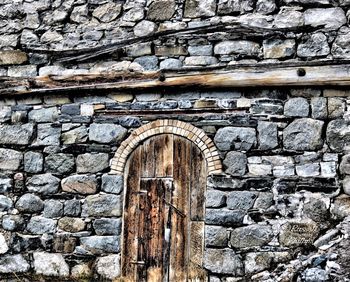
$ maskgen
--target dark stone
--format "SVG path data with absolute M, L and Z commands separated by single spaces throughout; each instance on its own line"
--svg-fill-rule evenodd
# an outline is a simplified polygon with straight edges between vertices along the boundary
M 205 222 L 208 224 L 214 225 L 231 226 L 239 226 L 243 224 L 243 219 L 246 214 L 246 212 L 242 210 L 217 209 L 207 209 L 206 211 L 206 215 Z

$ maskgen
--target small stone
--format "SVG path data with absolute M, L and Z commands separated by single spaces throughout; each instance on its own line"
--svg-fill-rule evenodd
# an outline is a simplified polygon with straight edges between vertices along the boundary
M 258 128 L 257 126 L 258 134 L 259 148 L 262 150 L 267 150 L 276 148 L 279 144 L 278 143 L 278 133 L 277 124 L 270 122 L 262 121 L 258 121 Z
M 13 207 L 13 201 L 9 198 L 5 196 L 1 195 L 0 196 L 0 212 L 2 212 L 7 211 Z
M 350 154 L 347 154 L 343 156 L 339 167 L 340 173 L 343 175 L 350 175 Z
M 322 130 L 324 122 L 322 121 L 312 119 L 308 118 L 301 118 L 303 119 L 298 119 L 294 121 L 285 128 L 283 132 L 283 138 L 284 148 L 288 150 L 314 150 L 318 149 L 322 147 L 323 143 L 321 135 L 322 135 Z
M 134 27 L 134 33 L 136 37 L 141 37 L 153 35 L 156 31 L 157 29 L 157 25 L 153 22 L 146 20 L 144 20 L 140 22 Z
M 204 262 L 204 267 L 211 272 L 221 274 L 228 274 L 236 276 L 240 276 L 243 275 L 243 264 L 240 256 L 235 254 L 234 250 L 228 249 L 206 249 L 205 253 Z
M 83 206 L 83 210 L 82 212 L 83 216 L 107 216 L 105 217 L 121 216 L 122 208 L 122 197 L 117 195 L 109 194 L 99 194 L 97 195 L 87 196 Z
M 24 154 L 24 169 L 26 172 L 33 173 L 39 173 L 42 171 L 43 167 L 43 157 L 42 153 L 29 151 Z
M 0 259 L 0 273 L 6 273 L 10 274 L 15 273 L 23 273 L 28 271 L 30 267 L 29 263 L 25 260 L 23 256 L 19 254 L 15 255 L 9 255 L 1 256 Z
M 334 8 L 319 8 L 307 9 L 304 14 L 305 24 L 305 25 L 309 25 L 313 27 L 319 27 L 321 26 L 327 29 L 331 30 L 335 30 L 346 24 L 347 20 L 344 11 L 340 7 L 336 7 Z
M 6 171 L 7 170 L 13 171 L 18 170 L 21 164 L 23 159 L 23 155 L 21 152 L 10 149 L 6 149 L 0 148 L 0 170 Z
M 45 200 L 44 205 L 44 207 L 43 216 L 49 218 L 57 218 L 62 216 L 63 214 L 63 205 L 60 201 L 51 199 L 52 200 Z
M 61 114 L 75 116 L 80 115 L 80 105 L 78 104 L 65 104 L 61 106 Z
M 58 174 L 68 174 L 72 172 L 74 168 L 75 163 L 74 156 L 71 154 L 66 154 L 61 153 L 57 154 L 51 154 L 46 157 L 45 158 L 45 171 L 48 172 Z
M 88 21 L 88 5 L 80 5 L 82 6 L 78 6 L 74 7 L 71 13 L 70 18 L 73 22 L 79 23 L 83 23 Z
M 312 114 L 312 118 L 319 119 L 326 119 L 328 115 L 327 106 L 327 98 L 321 97 L 312 97 L 311 100 L 311 106 Z
M 98 258 L 96 264 L 96 272 L 104 278 L 110 279 L 112 280 L 118 278 L 120 275 L 120 256 L 119 254 L 117 255 L 110 255 Z
M 255 202 L 253 207 L 261 210 L 265 210 L 273 206 L 274 202 L 274 198 L 273 193 L 265 192 L 259 192 L 258 196 Z
M 304 20 L 303 13 L 292 7 L 285 7 L 285 8 L 280 10 L 280 11 L 276 16 L 274 22 L 274 26 L 278 28 L 294 28 L 299 27 L 304 25 Z
M 15 34 L 6 35 L 5 34 L 1 36 L 0 41 L 0 48 L 3 49 L 5 48 L 3 47 L 16 47 L 18 43 L 18 36 L 19 35 Z
M 294 165 L 283 165 L 279 166 L 274 166 L 273 169 L 273 175 L 276 177 L 280 177 L 293 176 L 295 174 L 294 169 Z
M 28 60 L 27 54 L 26 53 L 19 50 L 2 50 L 4 51 L 0 51 L 0 65 L 18 65 L 24 63 Z
M 213 46 L 211 45 L 202 45 L 198 46 L 189 46 L 188 48 L 188 52 L 189 52 L 191 56 L 211 56 L 213 52 Z
M 35 252 L 33 253 L 34 263 L 34 269 L 36 274 L 40 274 L 48 276 L 64 277 L 68 277 L 69 275 L 69 267 L 68 265 L 61 254 L 57 254 L 40 252 Z
M 142 66 L 144 70 L 149 71 L 153 70 L 157 70 L 158 68 L 158 58 L 155 56 L 142 56 L 144 57 L 139 57 L 134 60 L 134 62 L 135 62 Z
M 318 176 L 320 173 L 320 165 L 317 163 L 310 163 L 312 164 L 297 165 L 296 168 L 297 175 L 301 176 L 302 177 L 309 177 Z
M 120 194 L 123 190 L 124 186 L 124 182 L 123 175 L 114 175 L 104 174 L 102 177 L 102 179 L 101 190 L 107 193 L 118 194 Z
M 305 282 L 314 282 L 325 281 L 329 281 L 329 276 L 326 270 L 318 268 L 311 268 L 304 271 L 303 276 Z
M 220 55 L 230 55 L 234 54 L 247 55 L 253 56 L 251 55 L 258 55 L 260 51 L 260 45 L 257 43 L 252 41 L 242 40 L 239 40 L 235 41 L 224 41 L 219 43 L 215 45 L 214 49 L 214 53 Z
M 85 195 L 88 194 L 92 194 L 96 193 L 97 189 L 97 180 L 95 176 L 93 175 L 74 175 L 63 179 L 61 183 L 62 189 L 64 191 L 70 193 L 76 193 Z
M 309 105 L 308 101 L 304 98 L 300 97 L 301 98 L 292 98 L 288 100 L 285 104 L 284 109 L 284 115 L 290 117 L 307 117 L 309 113 Z
M 231 226 L 239 226 L 243 224 L 243 220 L 246 213 L 245 211 L 241 210 L 218 209 L 209 209 L 209 207 L 206 211 L 206 216 L 205 220 L 206 224 L 214 225 Z
M 37 127 L 37 138 L 34 144 L 40 146 L 56 145 L 60 145 L 60 141 L 61 129 L 62 128 L 53 126 L 53 124 L 48 124 L 44 123 L 46 124 L 38 124 Z
M 55 220 L 39 216 L 35 216 L 31 218 L 27 226 L 27 229 L 30 233 L 35 234 L 39 234 L 54 233 L 56 229 L 56 222 Z
M 272 167 L 271 165 L 261 164 L 248 164 L 248 169 L 249 173 L 255 176 L 263 176 L 270 175 L 272 172 Z
M 119 235 L 121 234 L 122 222 L 121 218 L 116 219 L 112 218 L 103 218 L 101 219 L 95 219 L 93 223 L 93 227 L 97 235 Z
M 252 208 L 257 197 L 257 193 L 256 192 L 242 191 L 235 191 L 228 193 L 227 200 L 227 208 L 231 209 L 232 210 L 248 210 Z
M 350 146 L 350 122 L 347 121 L 343 119 L 337 119 L 329 122 L 327 127 L 326 136 L 327 142 L 332 151 L 341 152 L 349 150 Z
M 37 76 L 37 67 L 33 65 L 24 65 L 22 66 L 12 66 L 8 68 L 8 76 L 13 77 L 33 77 Z
M 81 125 L 83 126 L 80 126 L 62 133 L 61 139 L 62 139 L 63 144 L 69 144 L 84 143 L 87 141 L 88 137 L 88 130 L 86 126 L 85 125 Z
M 58 227 L 63 230 L 67 232 L 71 232 L 73 233 L 83 231 L 85 228 L 85 221 L 80 218 L 64 217 L 58 220 Z
M 17 209 L 22 212 L 27 213 L 36 213 L 42 211 L 44 207 L 44 204 L 42 200 L 37 196 L 33 194 L 26 194 L 22 196 L 21 196 L 16 203 L 16 209 Z
M 188 66 L 201 66 L 214 65 L 218 63 L 218 61 L 216 57 L 210 56 L 189 56 L 191 57 L 186 57 L 184 63 Z
M 269 40 L 264 40 L 263 45 L 264 54 L 264 58 L 269 59 L 277 59 L 281 58 L 290 57 L 294 55 L 296 47 L 295 40 L 291 39 L 286 40 L 276 39 L 267 39 Z
M 332 52 L 331 50 L 332 55 L 336 58 L 345 59 L 343 58 L 349 59 L 350 57 L 350 29 L 346 27 L 342 27 L 339 31 L 337 36 L 334 41 L 332 45 Z
M 216 1 L 214 0 L 186 0 L 185 5 L 185 7 L 184 16 L 190 18 L 204 17 L 208 17 L 215 16 L 216 5 Z
M 328 117 L 331 118 L 342 118 L 344 114 L 345 110 L 345 104 L 343 100 L 339 98 L 328 98 Z
M 317 224 L 311 220 L 299 220 L 297 221 L 290 221 L 283 225 L 279 236 L 279 240 L 282 246 L 290 247 L 305 246 L 312 245 L 314 240 L 316 239 L 319 233 L 319 228 Z
M 56 177 L 49 173 L 45 173 L 47 174 L 35 175 L 29 178 L 28 179 L 26 183 L 27 187 L 30 192 L 39 193 L 45 195 L 54 194 L 58 191 L 59 187 L 60 179 Z
M 11 191 L 13 184 L 13 179 L 4 174 L 0 173 L 0 193 L 6 193 Z
M 231 233 L 231 238 L 230 242 L 232 247 L 240 249 L 242 248 L 259 247 L 263 246 L 267 244 L 272 240 L 273 236 L 272 228 L 268 225 L 254 224 L 244 227 L 235 228 Z
M 161 21 L 170 20 L 174 14 L 175 10 L 176 4 L 174 0 L 158 0 L 160 1 L 156 1 L 152 2 L 148 9 L 147 14 L 147 18 L 153 21 Z
M 248 150 L 255 146 L 256 142 L 256 134 L 255 129 L 251 128 L 231 127 L 226 127 L 224 128 L 220 128 L 217 132 L 214 138 L 214 141 L 217 146 L 219 150 L 225 151 L 232 150 Z
M 318 222 L 321 226 L 329 221 L 330 213 L 329 211 L 330 203 L 329 199 L 326 199 L 321 196 L 321 197 L 317 196 L 317 193 L 316 195 L 308 197 L 307 196 L 304 202 L 304 214 L 309 218 L 316 222 Z
M 209 208 L 217 208 L 222 207 L 225 205 L 226 201 L 226 193 L 220 191 L 214 190 L 209 190 L 207 191 L 206 200 L 206 207 Z
M 138 22 L 144 18 L 144 11 L 143 7 L 138 7 L 136 6 L 132 8 L 125 13 L 124 12 L 122 20 L 128 22 Z
M 122 141 L 125 136 L 127 132 L 127 130 L 121 126 L 120 125 L 110 124 L 100 124 L 94 123 L 90 125 L 89 136 L 90 141 L 94 141 L 100 143 L 118 143 Z
M 84 263 L 82 264 L 78 264 L 72 267 L 71 272 L 71 277 L 75 279 L 84 279 L 91 278 L 92 276 L 92 272 L 91 265 L 88 263 Z
M 236 152 L 230 151 L 232 152 L 228 152 L 223 162 L 223 163 L 226 168 L 225 172 L 233 176 L 242 176 L 245 174 L 246 170 L 247 163 L 247 159 L 246 155 L 240 152 Z
M 107 253 L 116 253 L 120 252 L 120 237 L 118 236 L 92 236 L 88 237 L 84 237 L 80 238 L 81 247 L 95 255 Z
M 336 175 L 336 169 L 337 167 L 336 162 L 322 162 L 320 163 L 321 167 L 321 176 L 326 177 L 335 177 Z
M 314 57 L 327 56 L 330 52 L 330 48 L 327 42 L 327 38 L 324 33 L 320 32 L 319 32 L 312 34 L 306 38 L 306 41 L 305 41 L 298 46 L 297 53 L 298 56 L 307 58 L 310 57 Z
M 205 245 L 208 247 L 227 247 L 228 245 L 228 240 L 229 234 L 227 228 L 218 226 L 212 226 L 206 225 L 205 228 Z
M 128 46 L 126 49 L 126 52 L 128 56 L 133 57 L 139 57 L 147 55 L 152 55 L 152 51 L 151 44 L 149 43 L 140 43 L 140 44 Z M 121 100 L 120 102 L 122 102 Z
M 59 33 L 56 31 L 47 30 L 40 38 L 40 41 L 45 44 L 59 43 L 63 41 L 63 36 Z
M 109 2 L 96 8 L 93 12 L 92 15 L 96 18 L 103 22 L 105 22 L 107 23 L 112 21 L 116 19 L 119 15 L 121 13 L 122 5 L 121 3 L 116 4 L 118 3 Z
M 65 201 L 64 206 L 64 215 L 67 216 L 80 216 L 81 212 L 81 204 L 79 200 L 73 199 L 71 200 L 69 200 Z
M 94 173 L 102 171 L 109 167 L 109 157 L 107 153 L 99 153 L 95 154 L 86 153 L 86 154 L 77 155 L 76 162 L 77 172 L 80 173 Z

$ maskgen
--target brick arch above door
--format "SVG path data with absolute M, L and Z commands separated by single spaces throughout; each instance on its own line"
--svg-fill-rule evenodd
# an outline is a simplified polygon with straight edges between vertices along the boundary
M 219 174 L 222 172 L 222 166 L 219 154 L 214 143 L 206 134 L 203 130 L 188 123 L 176 120 L 166 119 L 162 119 L 151 122 L 138 128 L 134 131 L 131 134 L 127 139 L 122 142 L 111 162 L 111 174 L 123 174 L 126 162 L 132 151 L 144 140 L 152 136 L 163 134 L 172 134 L 184 137 L 191 141 L 200 149 L 204 156 L 207 164 L 208 175 Z

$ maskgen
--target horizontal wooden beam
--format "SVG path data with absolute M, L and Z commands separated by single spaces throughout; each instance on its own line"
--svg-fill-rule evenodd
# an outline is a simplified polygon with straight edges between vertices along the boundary
M 95 74 L 68 76 L 51 76 L 31 78 L 22 78 L 0 77 L 0 95 L 18 95 L 31 93 L 44 94 L 63 91 L 78 91 L 103 89 L 118 90 L 138 90 L 156 88 L 185 87 L 212 88 L 228 87 L 230 88 L 249 87 L 273 87 L 324 86 L 350 86 L 350 64 L 335 65 L 307 66 L 299 65 L 294 66 L 268 65 L 235 67 L 231 69 L 197 70 L 189 70 L 183 69 L 176 71 L 152 72 L 138 73 L 130 72 L 102 74 Z

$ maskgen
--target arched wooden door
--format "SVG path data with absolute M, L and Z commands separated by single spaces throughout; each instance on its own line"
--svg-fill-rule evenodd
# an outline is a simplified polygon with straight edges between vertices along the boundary
M 163 134 L 149 138 L 136 148 L 130 156 L 126 166 L 125 174 L 126 184 L 122 254 L 122 277 L 128 281 L 206 281 L 206 273 L 202 267 L 204 227 L 205 199 L 204 195 L 206 187 L 206 162 L 197 146 L 185 138 L 170 134 Z

